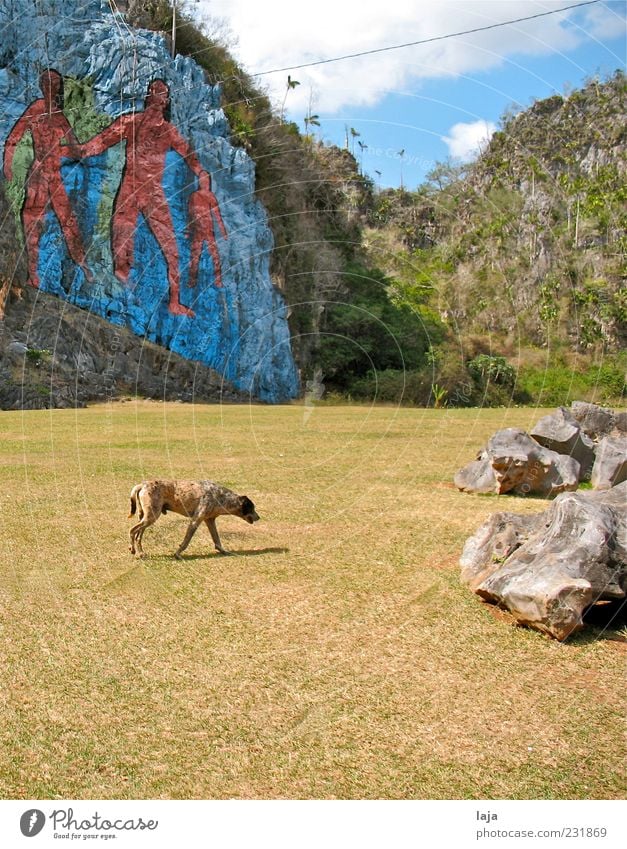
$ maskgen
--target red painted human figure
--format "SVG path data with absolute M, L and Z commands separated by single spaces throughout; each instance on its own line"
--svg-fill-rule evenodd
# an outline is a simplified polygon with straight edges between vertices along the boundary
M 206 242 L 214 264 L 214 279 L 216 287 L 222 287 L 220 258 L 217 248 L 214 231 L 213 221 L 214 217 L 224 238 L 228 238 L 226 229 L 223 222 L 216 197 L 211 190 L 211 178 L 209 174 L 203 171 L 199 178 L 199 187 L 190 197 L 188 207 L 188 215 L 189 219 L 188 230 L 191 242 L 191 254 L 189 280 L 188 285 L 192 287 L 196 286 L 198 270 L 203 244 Z
M 180 283 L 179 252 L 169 207 L 162 185 L 166 155 L 171 148 L 181 155 L 195 174 L 200 177 L 202 169 L 194 152 L 166 116 L 169 103 L 169 88 L 163 80 L 156 79 L 150 83 L 142 112 L 121 115 L 95 137 L 78 148 L 84 157 L 97 155 L 115 144 L 126 141 L 125 164 L 121 181 L 114 204 L 112 220 L 112 246 L 115 274 L 123 283 L 127 282 L 133 264 L 134 242 L 138 216 L 142 213 L 147 224 L 157 241 L 166 261 L 169 286 L 169 311 L 176 314 L 194 317 L 194 312 L 180 302 Z
M 41 74 L 39 81 L 43 97 L 35 101 L 25 110 L 8 135 L 4 150 L 4 175 L 9 182 L 13 175 L 13 161 L 16 147 L 26 133 L 31 133 L 34 158 L 27 177 L 22 215 L 27 255 L 28 273 L 28 284 L 37 288 L 40 283 L 38 273 L 39 245 L 47 210 L 51 207 L 57 217 L 72 260 L 83 270 L 87 279 L 91 282 L 92 276 L 85 262 L 85 252 L 77 218 L 73 211 L 61 177 L 61 162 L 64 157 L 79 158 L 78 143 L 73 131 L 63 112 L 63 78 L 56 70 L 48 69 Z

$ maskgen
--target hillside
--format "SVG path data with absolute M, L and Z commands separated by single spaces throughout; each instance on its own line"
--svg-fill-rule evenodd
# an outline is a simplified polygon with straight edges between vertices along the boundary
M 385 192 L 376 199 L 367 236 L 372 258 L 379 260 L 381 251 L 396 254 L 419 269 L 414 281 L 401 281 L 401 288 L 408 301 L 415 297 L 417 280 L 430 290 L 429 298 L 455 332 L 487 334 L 540 346 L 559 344 L 580 352 L 616 350 L 625 344 L 627 293 L 625 289 L 627 132 L 625 75 L 619 73 L 605 82 L 595 81 L 566 97 L 557 96 L 535 103 L 530 109 L 506 119 L 478 160 L 464 169 L 442 164 L 431 173 L 431 181 L 416 192 Z
M 556 404 L 578 394 L 604 398 L 624 396 L 624 350 L 627 337 L 627 290 L 625 286 L 627 133 L 624 74 L 617 72 L 610 80 L 591 82 L 581 90 L 539 101 L 521 114 L 505 116 L 499 130 L 475 162 L 465 166 L 442 162 L 417 191 L 386 191 L 376 196 L 364 229 L 363 241 L 368 262 L 385 271 L 392 299 L 415 310 L 431 309 L 441 318 L 444 341 L 432 350 L 434 384 L 450 402 L 493 402 L 542 400 Z

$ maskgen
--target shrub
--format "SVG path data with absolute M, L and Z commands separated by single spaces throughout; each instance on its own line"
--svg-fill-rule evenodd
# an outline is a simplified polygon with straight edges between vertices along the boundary
M 482 354 L 480 354 L 468 363 L 468 369 L 471 375 L 480 383 L 486 385 L 490 382 L 506 388 L 513 388 L 516 378 L 516 372 L 514 368 L 504 357 Z

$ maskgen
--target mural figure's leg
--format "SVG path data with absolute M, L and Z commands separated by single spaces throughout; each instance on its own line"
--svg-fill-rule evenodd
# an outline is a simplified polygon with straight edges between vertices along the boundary
M 191 249 L 190 268 L 189 273 L 188 286 L 192 288 L 196 286 L 200 259 L 202 254 L 203 238 L 202 233 L 195 231 L 192 237 Z
M 216 287 L 222 287 L 221 270 L 221 265 L 220 258 L 213 232 L 207 235 L 207 244 L 213 260 L 214 268 L 214 281 Z
M 27 284 L 37 289 L 40 284 L 38 273 L 39 243 L 43 228 L 48 201 L 48 194 L 46 184 L 32 175 L 27 185 L 27 192 L 22 211 L 22 220 L 27 257 L 28 276 Z
M 133 263 L 135 234 L 138 214 L 138 204 L 128 201 L 123 197 L 119 197 L 115 207 L 111 222 L 112 236 L 112 249 L 115 275 L 122 283 L 127 283 Z
M 157 203 L 149 210 L 143 210 L 148 224 L 160 247 L 166 260 L 170 293 L 169 294 L 169 309 L 171 313 L 192 317 L 196 316 L 194 312 L 180 303 L 180 280 L 178 246 L 167 202 L 163 196 L 163 202 Z
M 56 185 L 51 185 L 51 205 L 58 219 L 71 258 L 83 271 L 88 282 L 93 282 L 93 276 L 86 264 L 86 256 L 78 221 L 72 209 L 70 202 L 63 184 L 59 181 Z

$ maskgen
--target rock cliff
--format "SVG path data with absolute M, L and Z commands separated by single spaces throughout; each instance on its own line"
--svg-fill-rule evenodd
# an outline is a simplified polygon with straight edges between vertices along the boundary
M 229 144 L 227 120 L 220 106 L 220 86 L 207 86 L 202 69 L 189 57 L 170 58 L 164 38 L 157 33 L 133 29 L 102 0 L 0 0 L 0 144 L 7 187 L 24 240 L 30 283 L 188 359 L 209 366 L 238 389 L 273 403 L 298 395 L 299 383 L 291 349 L 285 302 L 270 280 L 269 264 L 273 241 L 265 210 L 254 196 L 254 164 L 246 152 Z M 189 269 L 198 264 L 197 281 Z

